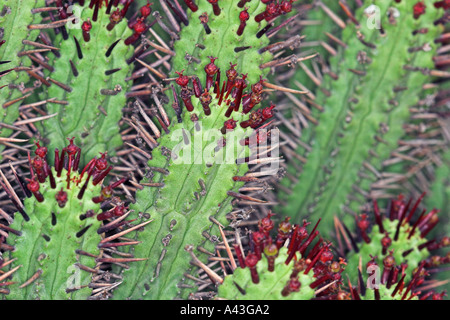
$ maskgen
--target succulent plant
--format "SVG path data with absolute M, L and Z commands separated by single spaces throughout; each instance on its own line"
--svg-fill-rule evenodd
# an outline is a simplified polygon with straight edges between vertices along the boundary
M 74 144 L 72 138 L 67 146 L 59 152 L 57 148 L 54 155 L 55 167 L 48 166 L 48 149 L 38 143 L 33 158 L 29 155 L 31 177 L 26 179 L 16 173 L 17 182 L 26 197 L 24 201 L 20 199 L 2 173 L 2 187 L 7 190 L 18 211 L 11 217 L 7 217 L 9 225 L 1 225 L 0 230 L 9 232 L 6 237 L 2 232 L 2 242 L 6 241 L 8 250 L 0 261 L 0 265 L 5 271 L 2 280 L 12 274 L 12 279 L 3 283 L 5 298 L 16 300 L 23 299 L 59 300 L 64 299 L 87 299 L 92 293 L 93 276 L 101 273 L 99 266 L 103 260 L 102 251 L 99 246 L 104 234 L 111 226 L 102 226 L 102 220 L 111 215 L 120 216 L 125 213 L 125 207 L 120 200 L 112 199 L 113 189 L 125 181 L 120 180 L 102 188 L 102 182 L 110 170 L 104 154 L 91 160 L 80 172 L 81 149 Z M 107 210 L 107 206 L 112 208 Z
M 51 84 L 43 95 L 46 100 L 55 99 L 60 103 L 48 103 L 46 110 L 48 114 L 58 114 L 43 123 L 42 135 L 51 142 L 52 147 L 61 149 L 64 145 L 66 136 L 75 136 L 77 144 L 84 148 L 86 159 L 82 158 L 83 164 L 101 151 L 106 151 L 112 155 L 123 142 L 120 133 L 119 122 L 122 117 L 122 109 L 126 104 L 127 96 L 131 83 L 126 81 L 127 76 L 131 75 L 133 66 L 129 60 L 132 56 L 134 48 L 128 44 L 128 39 L 133 36 L 133 31 L 128 26 L 129 22 L 124 18 L 127 11 L 127 6 L 115 9 L 97 3 L 93 6 L 75 4 L 70 8 L 78 16 L 76 22 L 68 22 L 52 40 L 53 45 L 59 48 L 57 56 L 51 55 L 49 63 L 53 66 L 46 79 Z M 133 28 L 146 28 L 145 20 L 139 20 Z M 61 9 L 59 16 L 61 20 L 67 19 L 68 13 Z M 62 1 L 58 1 L 57 6 L 63 6 Z
M 440 77 L 448 77 L 445 71 L 435 70 L 433 60 L 439 45 L 429 39 L 438 39 L 444 29 L 438 22 L 444 11 L 433 6 L 433 1 L 426 2 L 426 10 L 420 14 L 415 14 L 416 7 L 405 1 L 390 1 L 375 3 L 368 1 L 353 14 L 347 11 L 352 21 L 343 31 L 342 42 L 347 48 L 340 47 L 337 54 L 329 59 L 331 73 L 325 75 L 314 103 L 322 107 L 311 110 L 311 114 L 319 122 L 310 130 L 304 130 L 301 137 L 302 143 L 298 151 L 303 160 L 300 177 L 290 187 L 290 195 L 280 194 L 285 203 L 280 212 L 295 217 L 306 216 L 323 217 L 323 228 L 330 228 L 334 215 L 357 212 L 372 195 L 372 185 L 387 168 L 383 160 L 388 158 L 404 135 L 402 124 L 410 118 L 410 108 L 419 102 L 422 91 L 432 95 L 437 87 L 428 83 Z M 298 165 L 288 168 L 288 172 L 298 171 Z M 284 185 L 290 185 L 289 180 L 285 179 Z
M 343 236 L 351 248 L 352 252 L 346 255 L 348 264 L 347 273 L 351 279 L 357 279 L 358 266 L 366 266 L 370 264 L 376 264 L 381 266 L 387 257 L 391 257 L 392 263 L 403 264 L 406 273 L 410 274 L 419 266 L 422 261 L 431 257 L 431 251 L 447 247 L 449 238 L 445 237 L 440 240 L 434 239 L 427 239 L 427 236 L 439 222 L 438 214 L 439 210 L 435 209 L 428 211 L 418 209 L 424 195 L 415 201 L 411 199 L 407 202 L 401 194 L 397 199 L 392 200 L 383 215 L 375 200 L 373 204 L 373 214 L 374 218 L 372 223 L 367 213 L 360 214 L 355 220 L 356 232 L 352 233 L 349 228 L 336 219 L 335 223 L 341 240 Z M 339 248 L 344 248 L 342 241 Z M 356 239 L 361 239 L 360 245 Z
M 421 293 L 420 288 L 424 283 L 426 278 L 429 274 L 426 268 L 426 263 L 422 262 L 419 266 L 409 273 L 405 269 L 403 266 L 396 266 L 394 257 L 389 255 L 383 260 L 384 268 L 381 276 L 377 263 L 372 260 L 371 262 L 369 275 L 365 284 L 362 275 L 360 278 L 359 284 L 356 288 L 349 282 L 350 293 L 346 296 L 354 300 L 425 300 L 431 297 L 432 300 L 442 300 L 446 293 L 444 292 L 438 293 L 432 290 L 425 293 Z
M 248 234 L 251 250 L 244 255 L 240 241 L 233 242 L 234 256 L 230 254 L 230 259 L 235 263 L 231 270 L 232 274 L 227 274 L 218 288 L 217 299 L 244 300 L 308 300 L 325 295 L 338 294 L 337 289 L 342 283 L 341 274 L 344 270 L 345 261 L 333 261 L 334 256 L 330 248 L 330 244 L 325 241 L 320 237 L 313 247 L 312 243 L 320 236 L 317 230 L 318 223 L 308 232 L 307 227 L 310 223 L 305 221 L 300 225 L 291 225 L 288 218 L 279 223 L 276 237 L 272 237 L 270 233 L 274 227 L 274 222 L 270 219 L 273 214 L 269 213 L 269 215 L 258 222 L 259 229 Z M 238 260 L 238 266 L 234 260 Z
M 41 85 L 38 83 L 33 83 L 29 80 L 37 78 L 33 65 L 33 59 L 35 59 L 35 55 L 49 50 L 45 45 L 39 45 L 35 41 L 40 31 L 36 30 L 31 30 L 26 27 L 31 24 L 41 21 L 39 12 L 32 11 L 42 6 L 45 1 L 1 1 L 0 6 L 0 64 L 2 68 L 0 75 L 1 82 L 0 87 L 0 102 L 2 106 L 2 111 L 0 115 L 1 128 L 0 135 L 0 152 L 7 146 L 13 147 L 15 142 L 23 142 L 26 140 L 11 137 L 12 133 L 20 130 L 15 124 L 19 117 L 19 110 L 18 105 L 32 95 L 34 90 Z M 4 156 L 0 155 L 0 161 Z

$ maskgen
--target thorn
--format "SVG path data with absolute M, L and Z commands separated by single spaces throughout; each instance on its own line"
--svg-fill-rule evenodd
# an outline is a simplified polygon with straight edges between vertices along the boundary
M 153 221 L 153 219 L 150 220 L 145 222 L 118 233 L 101 240 L 100 244 L 104 244 L 105 243 L 113 240 L 135 230 L 143 227 Z
M 339 280 L 334 280 L 334 281 L 330 283 L 315 291 L 314 293 L 316 296 L 320 293 L 336 283 Z
M 117 40 L 112 44 L 110 46 L 107 51 L 106 50 L 105 56 L 108 57 L 111 55 L 112 51 L 115 47 L 120 41 L 122 39 L 119 39 Z
M 348 8 L 347 4 L 341 1 L 339 1 L 339 4 L 341 8 L 342 8 L 345 13 L 353 23 L 357 26 L 361 25 L 359 23 L 351 11 L 350 8 Z
M 44 24 L 28 25 L 28 29 L 31 30 L 53 29 L 59 28 L 63 26 L 65 26 L 65 24 L 69 22 L 73 22 L 78 17 L 74 16 L 63 20 L 60 20 L 48 23 L 49 24 Z
M 99 258 L 95 260 L 97 261 L 95 262 L 108 263 L 119 263 L 136 262 L 148 260 L 147 258 Z
M 166 79 L 167 77 L 168 76 L 161 72 L 160 72 L 144 62 L 137 58 L 135 60 L 137 61 L 145 67 L 150 71 L 157 75 L 160 79 Z
M 6 102 L 1 106 L 5 109 L 16 103 L 25 99 L 29 97 L 33 93 L 29 93 L 23 96 L 10 101 Z
M 238 268 L 237 267 L 234 257 L 232 253 L 225 235 L 220 225 L 218 225 L 219 230 L 225 246 L 226 250 L 227 253 L 231 263 L 232 269 L 233 271 Z
M 107 70 L 105 71 L 105 75 L 107 75 L 107 76 L 115 73 L 116 72 L 120 71 L 121 69 L 122 68 L 117 68 L 115 69 Z
M 42 269 L 38 269 L 34 275 L 29 279 L 21 285 L 20 284 L 19 288 L 23 288 L 29 285 L 39 278 L 42 273 L 43 273 Z
M 267 88 L 268 88 L 276 90 L 280 90 L 280 91 L 293 93 L 300 94 L 306 94 L 310 92 L 306 91 L 301 91 L 293 89 L 286 88 L 273 84 L 266 82 L 261 83 Z
M 216 273 L 206 265 L 199 260 L 195 255 L 193 252 L 193 249 L 191 245 L 187 245 L 186 247 L 185 245 L 185 250 L 189 252 L 193 261 L 193 263 L 205 271 L 213 283 L 219 284 L 223 284 L 223 279 Z
M 52 49 L 32 49 L 34 50 L 29 50 L 20 52 L 16 55 L 19 57 L 21 57 L 26 55 L 30 55 L 36 53 L 47 52 L 51 50 Z
M 70 63 L 72 72 L 75 77 L 77 77 L 79 74 L 77 69 L 75 65 L 71 59 L 69 61 Z
M 346 26 L 345 22 L 341 19 L 330 9 L 321 1 L 318 1 L 317 3 L 318 5 L 340 28 L 344 29 Z
M 75 42 L 77 50 L 77 53 L 78 57 L 80 60 L 83 59 L 83 54 L 79 43 L 76 37 L 74 35 L 73 38 Z
M 31 119 L 23 120 L 15 122 L 14 125 L 18 126 L 20 125 L 24 125 L 40 121 L 44 120 L 57 116 L 57 113 L 56 113 L 49 115 L 35 118 Z
M 72 93 L 72 88 L 69 86 L 60 82 L 49 77 L 47 77 L 46 80 L 48 80 L 61 88 L 70 93 L 71 91 Z
M 7 272 L 6 272 L 0 276 L 0 282 L 4 280 L 14 273 L 15 272 L 24 265 L 20 265 L 16 267 Z

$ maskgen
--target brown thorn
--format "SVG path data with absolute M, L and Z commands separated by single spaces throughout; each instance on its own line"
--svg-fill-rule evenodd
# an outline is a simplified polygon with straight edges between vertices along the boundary
M 7 108 L 12 105 L 20 101 L 25 99 L 31 95 L 31 93 L 29 93 L 23 96 L 10 101 L 6 102 L 2 105 L 3 108 Z
M 55 29 L 64 26 L 66 23 L 74 21 L 77 17 L 74 16 L 63 20 L 60 20 L 48 23 L 49 24 L 44 24 L 28 25 L 28 29 L 30 30 L 34 30 L 39 29 L 37 30 L 46 29 Z
M 38 269 L 34 275 L 29 279 L 21 285 L 20 284 L 19 288 L 23 288 L 29 285 L 33 282 L 38 279 L 43 272 L 42 269 Z
M 40 8 L 33 8 L 31 11 L 32 14 L 44 12 L 57 11 L 61 9 L 58 7 L 42 7 Z
M 157 75 L 160 79 L 164 79 L 167 78 L 167 75 L 157 70 L 144 62 L 137 58 L 135 60 L 137 61 L 145 67 L 150 71 Z
M 27 55 L 34 54 L 34 53 L 47 52 L 51 50 L 51 49 L 44 48 L 46 49 L 35 49 L 24 51 L 18 53 L 17 56 L 20 57 Z
M 344 48 L 347 48 L 348 46 L 348 45 L 338 38 L 330 33 L 326 32 L 325 31 L 325 35 L 333 41 L 339 45 Z
M 5 183 L 6 187 L 8 188 L 11 195 L 14 199 L 21 207 L 22 208 L 24 208 L 23 203 L 22 203 L 12 187 L 9 182 L 4 175 L 2 170 L 0 170 L 0 174 Z
M 157 126 L 154 123 L 148 116 L 144 111 L 142 105 L 143 107 L 143 104 L 140 99 L 136 99 L 136 101 L 134 105 L 138 107 L 140 113 L 146 122 L 152 130 L 156 137 L 159 138 L 161 135 L 161 133 Z
M 72 88 L 69 86 L 56 80 L 49 77 L 47 77 L 46 80 L 48 80 L 61 88 L 70 93 L 71 91 L 72 93 Z
M 329 8 L 321 1 L 318 1 L 317 3 L 328 16 L 341 28 L 344 29 L 346 26 L 345 22 L 341 19 Z
M 224 243 L 229 259 L 231 263 L 232 269 L 233 271 L 238 268 L 237 267 L 234 257 L 232 253 L 225 235 L 220 225 L 218 225 L 220 233 Z
M 185 248 L 186 252 L 187 250 L 191 256 L 193 263 L 205 271 L 210 278 L 214 283 L 218 283 L 221 284 L 223 283 L 223 279 L 216 273 L 206 265 L 197 258 L 193 252 L 192 246 L 188 245 Z
M 147 43 L 154 48 L 167 54 L 171 56 L 175 56 L 176 55 L 175 52 L 162 46 L 156 44 L 152 41 L 151 41 L 146 38 L 143 39 L 147 42 L 145 43 Z
M 24 125 L 40 121 L 44 120 L 57 116 L 57 113 L 56 113 L 49 115 L 35 118 L 31 119 L 23 120 L 15 122 L 14 125 L 18 126 L 19 125 Z
M 111 241 L 131 232 L 142 227 L 143 227 L 153 221 L 153 219 L 150 220 L 145 222 L 138 225 L 132 227 L 128 229 L 113 235 L 102 240 L 101 240 L 100 244 L 102 244 Z
M 24 265 L 20 265 L 16 267 L 7 272 L 6 272 L 2 275 L 0 277 L 0 281 L 2 281 L 9 277 L 11 275 L 15 272 Z

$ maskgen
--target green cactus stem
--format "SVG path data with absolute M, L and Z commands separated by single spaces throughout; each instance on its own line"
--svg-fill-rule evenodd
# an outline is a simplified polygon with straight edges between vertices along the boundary
M 232 201 L 244 200 L 255 203 L 261 203 L 258 199 L 241 194 L 238 189 L 246 182 L 252 179 L 247 173 L 249 164 L 278 162 L 277 157 L 260 147 L 258 152 L 250 152 L 250 147 L 270 141 L 270 120 L 275 105 L 266 105 L 264 90 L 268 83 L 263 78 L 268 70 L 259 68 L 261 64 L 269 61 L 273 53 L 272 46 L 264 33 L 267 21 L 254 21 L 258 15 L 266 12 L 267 7 L 259 1 L 253 0 L 240 7 L 240 1 L 219 1 L 220 12 L 208 1 L 197 1 L 198 10 L 189 13 L 189 25 L 183 28 L 173 48 L 177 54 L 173 60 L 173 69 L 177 75 L 173 79 L 177 84 L 169 84 L 168 94 L 174 115 L 171 120 L 161 115 L 162 132 L 156 132 L 153 128 L 146 133 L 135 118 L 131 122 L 151 149 L 151 158 L 148 162 L 149 174 L 141 183 L 144 188 L 136 193 L 136 203 L 129 206 L 138 214 L 147 214 L 154 219 L 152 225 L 137 233 L 133 240 L 143 242 L 134 247 L 133 252 L 137 257 L 149 259 L 144 263 L 138 263 L 123 272 L 123 283 L 114 290 L 113 295 L 115 299 L 161 299 L 186 298 L 198 289 L 194 282 L 196 266 L 189 265 L 190 253 L 182 249 L 190 245 L 196 253 L 214 252 L 214 240 L 219 234 L 217 223 L 227 226 L 226 216 L 232 209 Z M 228 146 L 236 142 L 235 148 L 228 160 L 221 163 L 217 159 L 223 159 Z M 138 100 L 135 105 L 138 112 L 142 114 L 143 104 Z M 209 136 L 199 143 L 202 132 L 207 132 Z M 151 126 L 153 119 L 143 118 Z M 183 155 L 179 153 L 184 144 Z
M 40 22 L 41 18 L 40 13 L 34 13 L 33 9 L 39 8 L 44 6 L 44 0 L 34 0 L 30 1 L 20 0 L 5 0 L 0 2 L 0 104 L 2 108 L 0 115 L 0 151 L 4 151 L 5 145 L 14 147 L 14 142 L 19 141 L 9 140 L 8 138 L 14 131 L 18 130 L 14 123 L 18 120 L 19 114 L 19 105 L 33 93 L 33 92 L 41 83 L 31 83 L 30 79 L 35 75 L 34 66 L 31 59 L 36 59 L 35 55 L 42 51 L 49 50 L 33 45 L 39 34 L 39 30 L 30 30 L 27 26 Z M 4 157 L 0 154 L 0 160 Z
M 126 5 L 111 9 L 107 6 L 102 6 L 101 1 L 92 6 L 75 4 L 69 8 L 76 18 L 73 22 L 69 22 L 61 27 L 52 44 L 59 48 L 57 56 L 51 54 L 50 61 L 52 69 L 47 78 L 51 85 L 44 94 L 47 104 L 47 112 L 56 116 L 45 121 L 42 127 L 42 135 L 51 142 L 52 148 L 63 148 L 66 136 L 75 136 L 75 142 L 85 150 L 82 161 L 84 163 L 101 151 L 107 151 L 111 156 L 115 154 L 116 149 L 122 145 L 122 140 L 120 135 L 119 122 L 122 117 L 122 108 L 126 106 L 127 95 L 131 82 L 124 79 L 131 74 L 133 64 L 126 60 L 133 56 L 133 47 L 127 43 L 139 30 L 139 35 L 147 28 L 145 20 L 138 20 L 134 26 L 138 31 L 134 31 L 128 26 L 128 22 L 124 17 L 127 7 Z M 69 9 L 65 8 L 58 13 L 61 20 L 67 19 Z M 58 102 L 53 104 L 52 99 Z
M 339 237 L 347 239 L 352 250 L 347 256 L 348 267 L 345 271 L 354 282 L 358 278 L 357 271 L 361 265 L 363 269 L 372 261 L 378 265 L 382 265 L 387 256 L 392 256 L 397 265 L 401 264 L 409 275 L 424 260 L 431 258 L 431 252 L 448 246 L 448 236 L 440 240 L 426 238 L 439 222 L 438 210 L 434 209 L 428 212 L 424 209 L 420 210 L 420 203 L 424 195 L 415 201 L 411 199 L 406 201 L 402 195 L 392 201 L 383 214 L 375 200 L 373 206 L 374 221 L 372 225 L 367 214 L 362 214 L 356 218 L 356 235 L 350 232 L 345 225 L 336 220 L 336 227 L 339 232 Z M 444 257 L 440 264 L 446 263 Z M 344 248 L 341 242 L 339 247 Z M 357 243 L 360 238 L 362 243 Z
M 423 89 L 439 72 L 433 71 L 433 58 L 437 46 L 429 40 L 437 37 L 442 30 L 441 26 L 432 23 L 443 13 L 428 2 L 426 12 L 417 17 L 413 12 L 413 6 L 406 2 L 387 1 L 382 3 L 365 3 L 355 14 L 359 25 L 351 24 L 343 31 L 343 40 L 348 46 L 344 53 L 331 58 L 330 65 L 336 67 L 337 81 L 328 76 L 324 81 L 330 85 L 327 90 L 331 97 L 318 93 L 317 103 L 324 106 L 324 110 L 319 117 L 319 123 L 310 133 L 306 132 L 302 139 L 309 144 L 310 151 L 300 153 L 306 158 L 306 164 L 302 165 L 301 174 L 290 195 L 285 197 L 286 205 L 279 209 L 285 214 L 298 218 L 305 215 L 319 216 L 324 219 L 323 228 L 331 228 L 334 215 L 358 211 L 367 196 L 367 182 L 360 179 L 360 171 L 367 167 L 379 168 L 381 160 L 387 157 L 403 133 L 402 122 L 409 118 L 409 107 L 418 101 L 418 96 Z M 367 22 L 379 17 L 382 28 L 378 28 Z
M 333 261 L 334 257 L 328 243 L 321 238 L 313 246 L 312 244 L 319 235 L 316 224 L 310 231 L 306 230 L 309 223 L 305 222 L 301 225 L 291 225 L 287 218 L 278 225 L 276 237 L 271 237 L 270 233 L 275 223 L 271 220 L 272 212 L 269 215 L 258 222 L 259 229 L 249 234 L 249 243 L 248 247 L 252 248 L 245 255 L 240 244 L 241 240 L 233 242 L 234 254 L 230 255 L 230 260 L 234 262 L 235 266 L 224 278 L 218 288 L 217 299 L 244 300 L 309 300 L 316 298 L 332 296 L 337 299 L 339 298 L 338 289 L 342 283 L 341 274 L 344 269 L 344 261 Z
M 91 296 L 93 276 L 101 275 L 100 265 L 103 261 L 102 251 L 98 246 L 102 239 L 105 228 L 102 224 L 103 220 L 113 215 L 117 216 L 124 215 L 126 207 L 120 201 L 112 196 L 112 190 L 125 181 L 120 180 L 102 189 L 102 182 L 110 169 L 103 153 L 101 157 L 92 159 L 82 171 L 78 171 L 81 155 L 81 149 L 72 143 L 74 139 L 70 139 L 70 143 L 59 152 L 55 152 L 55 167 L 48 166 L 47 148 L 37 144 L 34 158 L 29 157 L 31 177 L 25 180 L 15 171 L 17 182 L 27 197 L 22 203 L 3 175 L 1 185 L 9 194 L 18 211 L 9 225 L 0 224 L 0 230 L 9 232 L 6 238 L 2 237 L 6 248 L 9 248 L 0 261 L 0 265 L 12 278 L 2 282 L 3 298 L 15 300 L 35 300 L 87 299 Z M 103 206 L 104 212 L 101 208 L 107 199 L 112 205 Z

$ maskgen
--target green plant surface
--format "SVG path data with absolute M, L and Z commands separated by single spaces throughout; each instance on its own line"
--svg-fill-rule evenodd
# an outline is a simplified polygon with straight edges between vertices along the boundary
M 288 265 L 284 263 L 288 256 L 287 249 L 282 247 L 275 261 L 276 268 L 276 272 L 270 272 L 267 270 L 268 266 L 268 262 L 265 256 L 259 261 L 256 267 L 259 275 L 260 283 L 256 284 L 252 283 L 249 268 L 239 268 L 231 275 L 226 276 L 223 283 L 218 288 L 218 292 L 217 297 L 232 300 L 311 300 L 314 296 L 314 290 L 310 288 L 310 284 L 314 281 L 312 269 L 308 274 L 299 273 L 298 280 L 301 284 L 299 292 L 292 292 L 286 296 L 282 295 L 283 289 L 289 281 L 293 270 L 294 260 L 291 260 Z M 237 286 L 244 290 L 245 294 L 240 291 Z
M 182 142 L 183 137 L 177 137 L 172 134 L 160 138 L 160 146 L 152 152 L 153 159 L 148 163 L 152 166 L 168 170 L 169 174 L 155 173 L 151 182 L 165 184 L 155 191 L 148 187 L 138 193 L 135 204 L 129 206 L 136 213 L 148 213 L 153 221 L 148 227 L 137 233 L 136 240 L 142 241 L 141 245 L 136 245 L 133 252 L 136 257 L 149 259 L 145 262 L 139 262 L 123 272 L 124 279 L 122 284 L 114 291 L 114 297 L 119 299 L 128 298 L 170 299 L 180 294 L 177 286 L 189 266 L 189 254 L 182 249 L 188 244 L 199 245 L 206 241 L 201 233 L 205 231 L 212 235 L 218 233 L 218 228 L 210 222 L 209 217 L 213 216 L 223 224 L 227 223 L 225 216 L 230 210 L 230 200 L 227 194 L 229 190 L 234 190 L 243 184 L 232 181 L 232 176 L 244 174 L 247 169 L 246 163 L 238 167 L 235 163 L 216 164 L 211 165 L 199 157 L 207 155 L 216 144 L 204 139 L 201 145 L 193 146 L 192 163 L 174 163 L 174 159 L 168 159 L 165 150 L 172 150 Z M 183 122 L 173 125 L 169 130 L 180 133 L 182 129 L 188 136 L 191 142 L 189 146 L 193 144 L 195 140 L 200 138 L 194 129 L 194 124 L 190 120 L 190 115 L 186 112 Z M 202 125 L 206 128 L 213 128 L 227 119 L 217 110 L 213 115 L 203 118 Z M 204 180 L 206 186 L 207 194 L 196 200 L 195 193 L 203 192 L 198 180 Z M 158 275 L 155 271 L 162 251 L 166 252 Z M 239 130 L 234 135 L 234 139 L 240 140 L 247 133 L 243 130 Z M 223 150 L 215 154 L 216 160 L 224 157 Z M 238 155 L 244 155 L 245 150 L 242 146 L 237 152 Z M 170 236 L 170 242 L 166 244 L 163 239 Z M 145 290 L 144 284 L 148 284 L 150 290 Z M 197 110 L 202 107 L 197 105 Z M 144 184 L 148 181 L 144 179 Z
M 124 41 L 132 34 L 132 30 L 127 26 L 127 20 L 123 19 L 109 32 L 106 27 L 110 22 L 109 15 L 105 14 L 106 5 L 99 9 L 97 22 L 92 21 L 92 28 L 90 32 L 90 41 L 84 42 L 81 27 L 67 27 L 68 39 L 64 41 L 61 33 L 56 36 L 54 43 L 60 50 L 61 57 L 52 57 L 51 63 L 55 70 L 48 76 L 70 88 L 66 89 L 53 83 L 45 93 L 46 99 L 55 99 L 61 101 L 66 101 L 64 105 L 53 103 L 47 104 L 47 112 L 51 114 L 58 113 L 56 117 L 46 120 L 43 125 L 43 136 L 51 142 L 51 147 L 61 149 L 65 144 L 66 137 L 76 136 L 75 143 L 85 150 L 83 162 L 95 156 L 101 151 L 107 151 L 109 155 L 114 155 L 116 150 L 122 143 L 118 124 L 122 117 L 122 109 L 127 103 L 126 93 L 130 85 L 125 79 L 131 73 L 133 65 L 129 65 L 126 61 L 133 53 L 133 47 L 125 45 Z M 75 5 L 74 12 L 80 15 L 80 25 L 92 18 L 93 10 L 86 4 L 83 8 Z M 70 61 L 75 65 L 79 75 L 73 75 Z M 110 55 L 106 56 L 108 49 L 118 40 Z M 82 58 L 79 56 L 75 38 L 81 47 Z M 107 76 L 104 72 L 115 69 L 121 69 Z M 104 94 L 102 90 L 117 91 L 112 94 Z
M 367 182 L 361 183 L 358 173 L 366 162 L 378 168 L 380 163 L 396 145 L 403 132 L 401 124 L 409 118 L 409 107 L 415 104 L 424 84 L 429 82 L 432 78 L 429 74 L 413 71 L 404 66 L 412 66 L 426 69 L 433 66 L 432 60 L 436 47 L 429 39 L 434 39 L 441 30 L 440 26 L 435 26 L 432 22 L 441 14 L 428 2 L 426 13 L 417 19 L 413 17 L 412 6 L 405 2 L 386 1 L 376 4 L 380 10 L 382 32 L 369 23 L 364 11 L 373 2 L 368 2 L 355 13 L 360 22 L 358 30 L 354 24 L 349 24 L 343 32 L 343 41 L 349 46 L 344 52 L 331 58 L 330 64 L 339 78 L 335 81 L 328 77 L 324 80 L 325 87 L 332 94 L 328 98 L 323 94 L 318 93 L 317 102 L 326 109 L 319 116 L 319 123 L 311 132 L 304 135 L 301 140 L 308 142 L 312 148 L 311 152 L 300 151 L 307 159 L 307 163 L 303 166 L 298 183 L 292 187 L 293 192 L 290 196 L 279 195 L 288 203 L 280 209 L 282 213 L 299 220 L 301 216 L 321 217 L 323 222 L 321 226 L 324 230 L 331 228 L 334 214 L 340 216 L 346 211 L 357 212 L 364 200 L 356 190 L 368 188 Z M 393 22 L 388 20 L 387 11 L 396 8 L 401 15 Z M 420 46 L 429 41 L 430 50 L 418 50 L 410 52 L 409 48 Z M 427 34 L 413 34 L 413 31 L 425 27 L 429 27 Z M 396 87 L 406 87 L 404 91 L 396 92 Z M 380 138 L 387 143 L 379 143 Z M 388 128 L 387 132 L 382 130 Z
M 236 159 L 250 155 L 248 148 L 239 144 L 222 164 L 218 159 L 224 159 L 224 149 L 215 151 L 225 121 L 231 119 L 224 114 L 228 108 L 225 102 L 219 105 L 212 88 L 211 115 L 206 116 L 199 101 L 192 95 L 192 101 L 198 121 L 192 121 L 192 115 L 184 111 L 180 120 L 173 118 L 169 127 L 169 134 L 163 132 L 158 141 L 158 146 L 152 150 L 152 159 L 147 163 L 150 168 L 160 168 L 151 171 L 151 179 L 144 179 L 141 183 L 155 183 L 160 186 L 151 188 L 147 187 L 137 192 L 136 203 L 129 206 L 136 214 L 148 213 L 153 221 L 143 230 L 137 233 L 134 239 L 143 242 L 134 247 L 133 253 L 136 257 L 148 259 L 145 263 L 136 263 L 133 267 L 123 271 L 123 283 L 112 292 L 115 299 L 162 299 L 185 298 L 197 289 L 193 281 L 185 277 L 185 273 L 194 274 L 195 267 L 190 266 L 190 254 L 183 249 L 191 244 L 198 255 L 197 247 L 202 246 L 214 253 L 214 242 L 205 239 L 204 231 L 213 238 L 220 234 L 218 228 L 210 219 L 210 215 L 226 227 L 227 223 L 226 214 L 230 212 L 232 207 L 229 192 L 237 190 L 244 182 L 233 181 L 233 176 L 242 176 L 249 170 L 246 163 L 236 164 Z M 177 54 L 172 61 L 173 71 L 180 72 L 184 69 L 184 75 L 196 75 L 205 90 L 206 73 L 202 70 L 210 61 L 210 56 L 218 59 L 214 61 L 221 71 L 221 82 L 227 79 L 224 72 L 230 68 L 230 63 L 237 64 L 236 71 L 247 74 L 247 83 L 256 84 L 264 74 L 259 65 L 270 60 L 271 54 L 267 51 L 260 55 L 258 49 L 270 43 L 266 37 L 257 38 L 256 33 L 265 23 L 258 24 L 253 19 L 254 15 L 263 11 L 265 7 L 258 1 L 254 0 L 246 4 L 250 16 L 242 36 L 238 36 L 239 14 L 243 9 L 237 7 L 238 1 L 220 2 L 221 14 L 215 17 L 211 4 L 206 1 L 198 2 L 199 10 L 194 13 L 189 12 L 189 26 L 183 28 L 180 34 L 180 40 L 175 43 L 174 49 Z M 243 129 L 238 125 L 226 138 L 226 142 L 240 141 L 251 134 L 253 130 L 249 128 Z M 192 161 L 178 163 L 174 157 L 185 139 Z M 209 18 L 208 25 L 212 33 L 207 34 L 198 16 L 206 12 Z M 247 114 L 233 112 L 230 116 L 238 123 L 249 118 Z M 202 61 L 198 64 L 194 63 L 188 64 L 184 57 L 186 52 Z M 194 128 L 199 125 L 204 133 L 202 142 L 197 144 L 197 137 L 202 133 Z M 243 52 L 236 53 L 234 49 L 241 46 L 252 46 Z M 215 161 L 205 160 L 214 154 Z M 184 110 L 185 108 L 179 96 L 179 102 Z M 196 44 L 204 45 L 204 49 L 200 49 Z M 171 103 L 174 97 L 170 93 Z
M 412 226 L 407 223 L 400 228 L 399 237 L 396 241 L 393 240 L 391 245 L 387 250 L 393 250 L 392 255 L 398 265 L 402 262 L 408 263 L 407 274 L 411 274 L 414 269 L 418 267 L 419 263 L 430 256 L 430 252 L 426 249 L 421 250 L 417 249 L 420 245 L 425 243 L 427 239 L 421 237 L 417 232 L 408 240 L 408 234 Z M 369 235 L 371 242 L 367 243 L 363 242 L 359 247 L 359 252 L 357 253 L 353 252 L 347 256 L 347 262 L 348 264 L 345 272 L 355 282 L 358 277 L 357 269 L 360 263 L 364 268 L 371 259 L 371 256 L 376 257 L 375 261 L 379 266 L 383 266 L 383 260 L 389 253 L 383 254 L 383 248 L 381 242 L 385 235 L 386 234 L 380 233 L 378 225 L 375 225 Z M 392 221 L 386 218 L 383 221 L 384 230 L 388 232 L 392 239 L 395 234 L 397 228 L 398 220 Z M 407 251 L 413 249 L 406 257 L 401 256 Z
M 99 267 L 96 258 L 101 258 L 101 250 L 97 247 L 103 237 L 97 231 L 102 223 L 96 216 L 101 213 L 101 202 L 94 202 L 93 199 L 101 194 L 102 188 L 101 181 L 94 184 L 94 180 L 105 168 L 101 169 L 100 161 L 92 162 L 80 173 L 77 169 L 76 159 L 73 154 L 67 157 L 70 170 L 62 168 L 64 156 L 61 157 L 60 167 L 50 168 L 51 174 L 41 175 L 34 165 L 41 161 L 47 166 L 45 158 L 35 157 L 32 161 L 36 171 L 31 180 L 39 186 L 37 192 L 30 182 L 24 187 L 31 191 L 25 200 L 23 210 L 25 214 L 17 212 L 14 216 L 14 221 L 9 227 L 13 230 L 8 237 L 8 243 L 15 248 L 7 255 L 13 262 L 9 269 L 18 268 L 12 276 L 12 284 L 8 286 L 9 292 L 4 298 L 15 300 L 57 300 L 68 299 L 85 300 L 92 294 L 92 289 L 89 285 L 92 280 L 92 274 L 85 270 Z M 94 170 L 93 164 L 98 164 Z
M 44 0 L 2 0 L 0 3 L 0 27 L 2 36 L 0 40 L 5 42 L 0 46 L 0 61 L 10 61 L 1 65 L 1 71 L 6 71 L 14 68 L 31 66 L 31 61 L 27 55 L 19 55 L 20 52 L 31 50 L 36 48 L 30 45 L 26 45 L 21 42 L 25 40 L 35 41 L 39 34 L 39 30 L 29 30 L 28 25 L 39 23 L 41 19 L 40 15 L 31 13 L 32 9 L 44 6 Z M 31 94 L 33 90 L 30 85 L 30 77 L 26 70 L 13 70 L 8 73 L 2 74 L 0 81 L 0 105 L 2 105 L 2 111 L 0 114 L 0 122 L 11 125 L 19 118 L 19 105 L 22 100 Z M 0 129 L 0 137 L 9 137 L 13 132 L 9 127 L 2 126 Z M 4 145 L 0 144 L 0 150 L 4 150 Z

